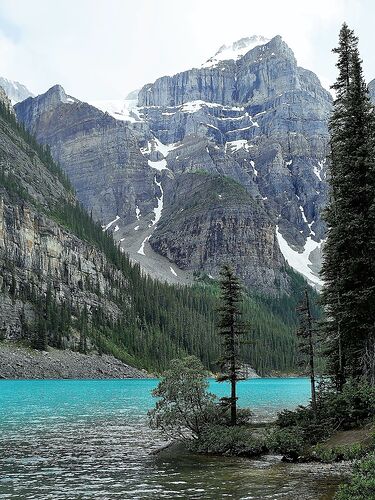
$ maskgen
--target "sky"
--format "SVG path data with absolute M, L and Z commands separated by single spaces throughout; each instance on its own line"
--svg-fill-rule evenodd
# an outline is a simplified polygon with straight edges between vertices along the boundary
M 23 83 L 35 94 L 41 94 L 56 83 L 62 84 L 68 94 L 83 100 L 122 99 L 131 91 L 137 89 L 163 75 L 170 75 L 194 67 L 198 67 L 217 51 L 221 45 L 252 35 L 263 35 L 270 38 L 279 34 L 294 51 L 299 65 L 316 72 L 326 88 L 335 80 L 335 56 L 330 51 L 336 45 L 341 24 L 346 21 L 359 38 L 359 49 L 364 62 L 365 77 L 369 80 L 375 78 L 374 36 L 375 4 L 373 0 L 151 0 L 0 0 L 0 75 Z

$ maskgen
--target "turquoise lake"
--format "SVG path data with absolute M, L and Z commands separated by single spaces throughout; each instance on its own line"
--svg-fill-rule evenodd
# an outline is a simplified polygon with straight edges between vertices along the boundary
M 157 383 L 155 379 L 127 380 L 68 380 L 0 381 L 0 499 L 119 499 L 197 498 L 208 499 L 231 498 L 239 499 L 268 498 L 307 499 L 332 498 L 324 495 L 338 481 L 305 476 L 296 469 L 294 473 L 287 464 L 281 464 L 276 456 L 256 461 L 229 458 L 184 456 L 158 456 L 151 453 L 165 442 L 162 436 L 148 428 L 146 414 L 155 402 L 150 393 Z M 254 379 L 241 382 L 238 387 L 240 406 L 251 406 L 256 420 L 270 420 L 281 408 L 293 408 L 309 400 L 309 380 L 299 378 L 279 379 Z M 210 390 L 220 396 L 227 394 L 228 386 L 211 381 Z M 296 495 L 296 484 L 302 493 Z

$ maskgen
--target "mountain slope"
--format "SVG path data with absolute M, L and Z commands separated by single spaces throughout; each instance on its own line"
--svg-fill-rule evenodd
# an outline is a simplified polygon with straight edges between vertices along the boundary
M 292 265 L 303 257 L 305 268 L 311 265 L 306 249 L 316 250 L 312 259 L 319 252 L 325 230 L 320 213 L 327 197 L 326 170 L 325 160 L 328 146 L 328 119 L 333 99 L 312 72 L 299 67 L 290 48 L 277 36 L 270 41 L 257 46 L 235 60 L 220 60 L 212 66 L 189 70 L 170 77 L 163 77 L 143 87 L 139 93 L 139 112 L 157 138 L 165 144 L 180 143 L 168 154 L 168 166 L 175 176 L 185 172 L 203 169 L 214 174 L 228 175 L 245 187 L 252 196 L 262 201 L 289 251 L 284 253 Z M 308 273 L 308 278 L 319 285 L 319 280 L 313 271 Z
M 273 227 L 273 235 L 264 239 L 262 225 L 253 224 L 247 238 L 238 232 L 224 231 L 225 239 L 231 239 L 232 256 L 238 272 L 249 288 L 272 294 L 290 290 L 291 282 L 284 269 L 285 260 L 318 287 L 321 283 L 317 275 L 325 229 L 320 214 L 327 198 L 326 165 L 328 138 L 327 122 L 333 100 L 313 73 L 298 66 L 292 50 L 277 36 L 269 41 L 262 37 L 250 37 L 221 48 L 208 64 L 171 76 L 166 76 L 144 86 L 138 93 L 138 106 L 132 101 L 119 107 L 113 103 L 96 103 L 103 109 L 108 109 L 111 116 L 65 95 L 61 88 L 54 88 L 34 99 L 28 99 L 16 106 L 17 116 L 40 141 L 50 145 L 52 153 L 69 175 L 82 203 L 114 236 L 124 250 L 148 272 L 160 277 L 160 268 L 164 279 L 191 280 L 184 270 L 210 273 L 215 277 L 226 256 L 216 259 L 213 246 L 208 241 L 198 240 L 196 251 L 207 257 L 198 261 L 190 251 L 191 258 L 182 263 L 173 259 L 184 252 L 185 239 L 176 237 L 173 253 L 169 249 L 174 225 L 166 219 L 173 211 L 181 209 L 185 201 L 179 198 L 180 177 L 189 179 L 185 174 L 204 171 L 211 175 L 230 177 L 245 188 L 267 220 L 267 227 Z M 257 255 L 272 255 L 268 260 L 269 272 L 248 272 L 258 266 Z M 160 228 L 170 224 L 169 238 L 162 241 L 166 234 Z M 220 218 L 224 220 L 227 208 L 223 202 Z M 168 272 L 171 265 L 178 277 Z M 245 264 L 242 253 L 250 258 Z M 213 238 L 219 238 L 221 234 L 213 232 Z
M 0 338 L 42 348 L 48 345 L 62 349 L 68 348 L 82 352 L 107 352 L 130 364 L 153 370 L 162 370 L 171 358 L 191 353 L 199 356 L 208 367 L 214 368 L 219 355 L 219 342 L 215 332 L 215 322 L 218 288 L 211 280 L 194 287 L 174 287 L 154 281 L 142 275 L 138 266 L 133 266 L 113 242 L 111 236 L 92 220 L 85 210 L 79 205 L 67 178 L 51 158 L 50 153 L 16 122 L 9 103 L 2 93 L 0 107 L 0 264 L 1 268 L 0 299 Z M 286 301 L 292 308 L 297 296 L 279 298 L 274 300 L 245 296 L 245 306 L 252 323 L 252 337 L 258 348 L 246 352 L 246 360 L 265 374 L 273 369 L 290 371 L 294 366 L 294 319 L 279 306 Z
M 69 176 L 81 203 L 92 213 L 94 218 L 106 225 L 117 216 L 121 219 L 119 224 L 136 220 L 137 207 L 143 214 L 152 212 L 157 187 L 153 181 L 153 175 L 139 149 L 136 137 L 125 123 L 117 120 L 94 107 L 67 95 L 61 86 L 57 85 L 44 94 L 24 101 L 15 106 L 17 115 L 31 133 L 35 135 L 38 141 L 51 147 L 51 153 Z

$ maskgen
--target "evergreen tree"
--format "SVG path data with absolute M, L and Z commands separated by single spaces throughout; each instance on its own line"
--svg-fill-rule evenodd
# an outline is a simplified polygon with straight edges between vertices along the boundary
M 244 333 L 244 325 L 241 320 L 241 314 L 240 305 L 242 301 L 242 287 L 232 268 L 228 265 L 224 265 L 220 273 L 221 277 L 220 283 L 221 293 L 221 305 L 218 310 L 220 315 L 220 320 L 218 324 L 219 332 L 223 337 L 223 354 L 221 362 L 221 366 L 222 374 L 218 377 L 218 381 L 230 381 L 231 387 L 231 394 L 229 398 L 222 398 L 222 402 L 230 405 L 231 421 L 231 425 L 236 425 L 237 421 L 237 403 L 236 386 L 238 381 L 242 379 L 240 375 L 239 344 L 239 337 Z
M 307 358 L 309 369 L 309 374 L 311 385 L 311 405 L 314 413 L 316 413 L 317 406 L 315 384 L 315 344 L 314 339 L 313 320 L 311 310 L 310 299 L 307 288 L 306 288 L 298 308 L 299 318 L 299 327 L 297 331 L 297 335 L 299 339 L 299 351 L 303 357 L 303 364 L 305 363 Z
M 322 300 L 326 310 L 325 332 L 329 341 L 328 355 L 330 362 L 330 370 L 340 390 L 348 377 L 364 377 L 374 382 L 374 370 L 375 286 L 373 257 L 374 253 L 374 214 L 371 207 L 374 207 L 374 169 L 375 159 L 374 134 L 375 128 L 373 111 L 364 79 L 358 49 L 358 40 L 345 23 L 340 31 L 339 46 L 334 51 L 338 56 L 339 76 L 333 88 L 336 93 L 333 112 L 330 122 L 331 149 L 330 174 L 331 195 L 329 204 L 325 214 L 328 229 L 322 273 L 325 284 L 322 295 Z
M 48 347 L 48 340 L 46 322 L 42 316 L 37 323 L 36 329 L 37 327 L 36 335 L 34 339 L 34 343 L 35 349 L 42 351 L 46 351 Z

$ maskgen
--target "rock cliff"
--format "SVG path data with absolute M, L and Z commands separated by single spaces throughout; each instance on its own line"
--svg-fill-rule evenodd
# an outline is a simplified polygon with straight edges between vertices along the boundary
M 325 205 L 327 193 L 326 174 L 326 157 L 328 150 L 328 120 L 332 104 L 332 97 L 321 85 L 315 74 L 298 66 L 292 51 L 278 35 L 271 40 L 256 46 L 237 59 L 215 60 L 201 69 L 194 69 L 169 77 L 163 77 L 143 87 L 139 93 L 140 112 L 156 137 L 165 144 L 180 143 L 168 156 L 168 167 L 175 174 L 202 169 L 215 174 L 227 175 L 243 185 L 254 198 L 261 199 L 288 251 L 284 253 L 292 265 L 302 257 L 307 268 L 312 264 L 311 251 L 319 252 L 325 229 L 320 210 Z M 314 273 L 309 274 L 309 280 L 318 283 Z
M 171 186 L 165 185 L 165 196 L 170 198 L 163 217 L 151 237 L 150 244 L 153 249 L 173 262 L 181 269 L 199 271 L 215 277 L 219 275 L 221 265 L 225 262 L 231 264 L 247 286 L 269 294 L 288 289 L 288 281 L 285 274 L 285 264 L 279 249 L 273 224 L 263 206 L 251 197 L 247 191 L 239 184 L 227 177 L 207 174 L 186 173 L 178 176 L 171 192 Z
M 117 226 L 136 220 L 137 207 L 143 213 L 151 213 L 157 195 L 152 172 L 139 149 L 137 139 L 126 122 L 120 121 L 90 105 L 67 95 L 61 86 L 57 85 L 44 94 L 24 101 L 15 106 L 17 115 L 29 131 L 35 135 L 39 142 L 50 145 L 52 154 L 68 175 L 82 204 L 92 213 L 93 217 L 106 225 L 118 216 Z
M 172 200 L 174 210 L 184 205 L 180 179 L 189 179 L 185 174 L 202 170 L 214 176 L 228 176 L 243 186 L 273 228 L 275 237 L 284 257 L 277 257 L 274 248 L 274 238 L 262 239 L 263 226 L 253 225 L 252 245 L 260 244 L 256 252 L 246 250 L 251 270 L 260 263 L 254 257 L 262 252 L 276 257 L 269 260 L 271 268 L 260 288 L 274 293 L 277 287 L 274 277 L 282 267 L 283 258 L 312 282 L 319 285 L 317 270 L 325 228 L 321 218 L 321 211 L 327 198 L 326 159 L 328 148 L 328 120 L 332 104 L 332 97 L 322 86 L 314 73 L 298 66 L 292 51 L 279 35 L 268 41 L 262 37 L 251 37 L 223 47 L 202 66 L 171 76 L 164 76 L 145 86 L 138 92 L 138 107 L 132 100 L 119 107 L 121 114 L 111 111 L 112 116 L 67 95 L 58 85 L 37 98 L 30 98 L 16 106 L 17 117 L 43 142 L 50 145 L 53 155 L 69 175 L 81 201 L 115 236 L 123 248 L 139 246 L 134 256 L 144 255 L 142 244 L 149 240 L 155 250 L 177 264 L 175 256 L 183 253 L 186 240 L 179 231 L 174 240 L 174 252 L 167 248 L 171 244 L 172 232 L 163 243 L 160 227 L 168 224 Z M 183 267 L 190 270 L 198 263 L 194 256 L 218 250 L 202 239 L 196 241 L 197 247 Z M 151 228 L 149 232 L 142 231 L 142 240 L 134 243 L 140 217 Z M 232 250 L 240 262 L 244 262 L 241 253 L 245 240 L 240 236 Z M 209 272 L 215 257 L 212 253 L 198 266 Z M 215 217 L 224 218 L 232 209 L 223 205 Z M 147 272 L 152 272 L 152 262 L 147 262 Z M 287 277 L 276 282 L 287 286 Z M 205 212 L 202 205 L 202 225 Z M 153 214 L 158 214 L 158 225 Z
M 72 234 L 59 220 L 60 216 L 58 209 L 63 203 L 76 204 L 74 194 L 46 166 L 40 157 L 41 153 L 34 149 L 31 144 L 22 137 L 21 131 L 12 119 L 4 117 L 4 112 L 0 118 L 0 319 L 1 337 L 12 340 L 20 340 L 28 336 L 29 328 L 35 321 L 41 312 L 36 309 L 37 300 L 50 294 L 52 299 L 58 303 L 68 303 L 76 312 L 85 308 L 90 312 L 100 305 L 107 317 L 115 319 L 120 315 L 119 306 L 111 299 L 119 290 L 126 291 L 128 284 L 124 275 L 110 264 L 105 256 L 94 246 Z

